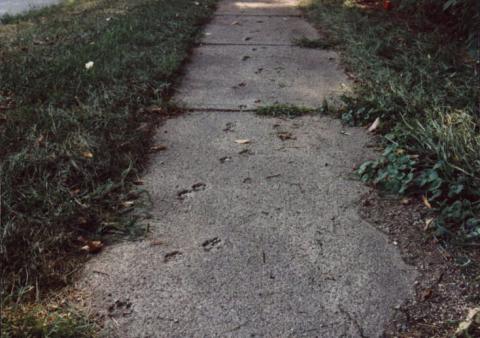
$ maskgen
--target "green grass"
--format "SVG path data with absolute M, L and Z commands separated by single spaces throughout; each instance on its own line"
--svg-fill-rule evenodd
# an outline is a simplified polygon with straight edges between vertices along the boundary
M 78 0 L 24 15 L 4 18 L 5 25 L 0 26 L 0 143 L 2 219 L 0 233 L 3 296 L 22 287 L 35 286 L 31 294 L 43 295 L 42 290 L 67 284 L 85 255 L 78 252 L 82 244 L 76 237 L 106 240 L 105 236 L 136 234 L 145 230 L 137 222 L 139 212 L 132 212 L 131 200 L 140 206 L 143 191 L 134 184 L 150 150 L 152 132 L 161 117 L 176 112 L 167 101 L 179 68 L 187 57 L 190 46 L 195 42 L 200 26 L 213 12 L 215 0 L 137 0 Z M 85 67 L 88 62 L 93 62 L 93 68 Z
M 272 104 L 274 105 L 261 106 L 256 109 L 256 114 L 261 116 L 282 117 L 292 118 L 308 114 L 312 114 L 321 110 L 306 107 L 289 104 Z
M 94 320 L 87 317 L 82 313 L 75 309 L 67 306 L 30 304 L 26 305 L 16 305 L 3 309 L 1 324 L 2 330 L 0 335 L 2 338 L 19 337 L 34 337 L 57 338 L 90 338 L 95 336 L 99 329 Z
M 326 29 L 331 39 L 338 42 L 338 50 L 342 53 L 344 66 L 356 76 L 355 95 L 344 98 L 345 105 L 337 112 L 346 123 L 354 125 L 367 125 L 377 118 L 381 118 L 381 130 L 384 134 L 385 153 L 378 160 L 365 163 L 359 173 L 365 181 L 372 182 L 392 193 L 426 197 L 436 212 L 436 235 L 449 235 L 460 244 L 480 240 L 480 116 L 476 109 L 480 95 L 480 85 L 474 69 L 475 63 L 467 49 L 467 39 L 438 22 L 433 22 L 421 12 L 404 14 L 401 10 L 384 11 L 381 6 L 358 6 L 353 0 L 311 0 L 305 9 L 311 21 Z
M 306 37 L 301 37 L 303 38 L 298 38 L 293 41 L 295 45 L 303 48 L 318 49 L 330 49 L 334 48 L 337 44 L 336 42 L 330 39 L 322 38 L 315 39 L 311 39 Z

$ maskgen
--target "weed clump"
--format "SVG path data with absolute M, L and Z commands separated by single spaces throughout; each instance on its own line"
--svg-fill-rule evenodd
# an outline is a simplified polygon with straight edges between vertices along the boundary
M 480 119 L 476 109 L 480 95 L 480 87 L 475 69 L 475 61 L 469 51 L 472 29 L 459 30 L 457 25 L 445 25 L 423 11 L 414 12 L 411 5 L 421 2 L 404 0 L 394 11 L 386 11 L 380 6 L 358 5 L 356 1 L 350 1 L 348 6 L 336 1 L 326 0 L 314 0 L 308 10 L 309 18 L 325 27 L 336 27 L 328 33 L 339 43 L 338 48 L 343 54 L 346 67 L 357 75 L 354 96 L 343 98 L 345 105 L 337 112 L 344 122 L 353 125 L 367 125 L 377 118 L 382 120 L 382 131 L 387 134 L 384 139 L 385 151 L 379 159 L 365 163 L 360 168 L 359 173 L 363 180 L 373 183 L 392 193 L 422 196 L 437 213 L 435 222 L 437 233 L 463 242 L 480 240 Z M 449 16 L 449 23 L 455 21 L 455 17 Z M 475 21 L 469 21 L 469 28 Z
M 330 49 L 334 48 L 337 44 L 337 42 L 331 39 L 321 38 L 316 39 L 312 39 L 304 37 L 297 39 L 294 40 L 294 44 L 297 46 L 304 48 L 319 49 Z
M 302 106 L 298 106 L 289 104 L 272 104 L 274 105 L 263 106 L 256 109 L 256 114 L 263 116 L 282 117 L 292 118 L 308 114 L 312 114 L 319 111 L 319 109 L 315 109 Z

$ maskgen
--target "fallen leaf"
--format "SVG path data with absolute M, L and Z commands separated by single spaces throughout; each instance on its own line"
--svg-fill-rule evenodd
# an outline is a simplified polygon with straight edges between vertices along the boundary
M 244 149 L 238 152 L 240 153 L 237 154 L 244 155 L 254 155 L 254 151 L 253 153 L 250 149 L 246 148 L 247 149 Z
M 425 221 L 425 225 L 423 230 L 426 231 L 430 228 L 430 226 L 434 220 L 433 218 L 427 218 Z
M 79 194 L 81 190 L 79 189 L 81 188 L 76 188 L 78 189 L 71 190 L 70 193 L 71 196 L 75 196 Z
M 236 142 L 234 143 L 241 144 L 248 144 L 252 142 L 248 139 L 239 139 L 234 141 Z
M 164 258 L 164 262 L 167 262 L 174 258 L 175 256 L 182 255 L 182 252 L 177 250 L 170 252 L 166 254 L 165 254 Z
M 239 21 L 234 21 L 230 24 L 233 25 L 239 25 Z
M 432 292 L 433 292 L 431 288 L 428 288 L 422 291 L 420 296 L 421 300 L 421 301 L 425 301 L 426 300 L 432 296 Z
M 265 177 L 265 179 L 269 179 L 276 178 L 281 176 L 281 174 L 276 174 L 272 175 Z
M 432 207 L 429 201 L 428 202 L 428 198 L 424 195 L 422 197 L 423 204 L 429 209 L 433 208 Z
M 93 68 L 94 64 L 94 62 L 92 61 L 90 61 L 85 64 L 85 69 L 88 70 L 92 68 Z
M 164 245 L 165 243 L 165 242 L 161 240 L 154 240 L 153 241 L 152 240 L 150 244 L 151 246 L 155 246 Z
M 480 307 L 476 307 L 478 308 L 473 308 L 468 311 L 468 314 L 466 319 L 460 323 L 456 331 L 455 332 L 455 336 L 464 335 L 462 334 L 467 333 L 467 332 L 472 325 L 473 323 L 480 324 Z
M 93 158 L 93 153 L 90 152 L 90 151 L 86 151 L 81 153 L 82 157 L 90 159 L 91 158 Z
M 233 160 L 232 159 L 230 156 L 226 156 L 221 158 L 218 160 L 222 163 L 228 162 Z
M 161 107 L 155 106 L 153 106 L 146 109 L 149 113 L 161 113 L 163 112 L 163 108 Z
M 124 201 L 122 204 L 123 206 L 127 208 L 132 206 L 134 205 L 134 201 Z
M 101 251 L 103 247 L 103 243 L 100 241 L 88 241 L 87 245 L 83 246 L 80 250 L 85 251 L 92 254 L 97 253 Z
M 368 132 L 372 132 L 377 129 L 380 124 L 380 119 L 378 116 L 369 128 L 368 127 Z
M 167 149 L 168 148 L 164 145 L 159 144 L 161 145 L 156 145 L 151 147 L 150 150 L 153 152 L 159 151 L 163 151 Z
M 199 182 L 192 185 L 192 190 L 194 191 L 198 191 L 205 190 L 206 186 L 206 184 L 201 182 Z
M 42 145 L 43 145 L 44 141 L 44 137 L 45 136 L 41 135 L 36 139 L 35 144 L 35 146 L 38 147 Z
M 277 136 L 283 141 L 290 140 L 295 140 L 296 138 L 289 132 L 277 132 Z
M 402 198 L 401 203 L 401 204 L 406 205 L 410 204 L 411 200 L 410 198 L 406 197 L 404 198 Z

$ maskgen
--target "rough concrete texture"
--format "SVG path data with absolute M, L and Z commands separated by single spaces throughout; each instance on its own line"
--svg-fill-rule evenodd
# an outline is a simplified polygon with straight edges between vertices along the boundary
M 194 51 L 192 62 L 186 69 L 186 73 L 176 96 L 176 100 L 189 108 L 240 109 L 252 109 L 261 106 L 278 103 L 288 103 L 316 108 L 322 105 L 326 97 L 343 92 L 349 83 L 345 75 L 338 67 L 338 56 L 335 52 L 315 49 L 307 49 L 289 46 L 252 46 L 206 45 L 198 48 Z
M 0 17 L 1 17 L 7 14 L 12 15 L 27 11 L 29 10 L 47 6 L 50 5 L 56 4 L 60 2 L 60 0 L 0 0 Z
M 305 37 L 311 39 L 319 38 L 318 32 L 304 20 L 294 17 L 271 17 L 266 19 L 263 17 L 239 15 L 237 16 L 217 16 L 212 20 L 211 24 L 206 27 L 204 37 L 201 43 L 212 44 L 231 44 L 234 40 L 239 44 L 250 45 L 254 44 L 273 45 L 292 45 L 295 39 Z
M 237 14 L 248 15 L 273 16 L 300 16 L 301 14 L 297 7 L 298 1 L 296 0 L 225 0 L 220 2 L 217 12 L 217 15 L 239 15 Z
M 312 50 L 289 46 L 237 46 L 240 35 L 218 18 L 209 28 L 213 31 L 228 30 L 221 37 L 233 46 L 201 46 L 195 51 L 177 96 L 199 111 L 168 120 L 158 131 L 156 143 L 167 145 L 167 150 L 154 156 L 144 180 L 154 203 L 150 236 L 142 241 L 111 246 L 87 265 L 80 286 L 91 292 L 92 307 L 103 315 L 114 337 L 378 337 L 397 306 L 412 295 L 416 271 L 403 262 L 396 248 L 387 238 L 358 216 L 357 207 L 365 186 L 353 178 L 352 167 L 370 156 L 365 145 L 370 141 L 364 130 L 343 127 L 339 121 L 319 116 L 306 116 L 292 120 L 264 117 L 245 112 L 204 112 L 201 108 L 224 108 L 253 107 L 257 104 L 276 101 L 315 106 L 320 105 L 329 90 L 336 89 L 345 78 L 337 65 L 337 56 L 334 52 Z M 260 13 L 276 15 L 262 17 L 267 28 L 278 25 L 279 8 L 290 13 L 296 9 L 284 5 L 292 1 L 265 1 Z M 271 28 L 268 41 L 285 41 L 294 33 Z M 227 0 L 220 4 L 219 11 L 229 9 L 237 15 L 241 14 L 234 1 Z M 304 27 L 304 23 L 290 21 L 292 29 Z M 265 41 L 268 35 L 257 34 Z
M 169 150 L 156 156 L 145 179 L 155 204 L 151 239 L 138 243 L 127 243 L 109 248 L 89 265 L 85 273 L 88 289 L 92 290 L 96 309 L 113 318 L 110 323 L 120 337 L 377 337 L 394 311 L 410 293 L 415 272 L 403 263 L 396 249 L 385 236 L 359 218 L 356 205 L 365 187 L 351 178 L 353 164 L 366 159 L 365 144 L 369 141 L 361 129 L 344 129 L 338 121 L 323 117 L 307 117 L 291 120 L 258 117 L 249 113 L 211 113 L 194 113 L 170 120 L 158 131 L 157 142 L 167 145 Z M 243 146 L 234 141 L 247 138 L 252 142 Z M 282 142 L 279 135 L 287 135 L 291 138 Z
M 293 45 L 293 41 L 303 37 L 314 39 L 321 37 L 316 30 L 301 17 L 280 15 L 280 13 L 293 15 L 298 11 L 293 0 L 237 1 L 228 0 L 220 2 L 217 13 L 228 12 L 232 15 L 217 15 L 211 23 L 206 27 L 202 45 L 194 51 L 191 62 L 186 68 L 183 80 L 177 91 L 176 99 L 180 104 L 190 108 L 201 109 L 254 109 L 260 106 L 275 104 L 294 104 L 315 108 L 321 106 L 325 99 L 345 91 L 349 86 L 349 81 L 340 69 L 337 54 L 332 51 L 300 48 Z

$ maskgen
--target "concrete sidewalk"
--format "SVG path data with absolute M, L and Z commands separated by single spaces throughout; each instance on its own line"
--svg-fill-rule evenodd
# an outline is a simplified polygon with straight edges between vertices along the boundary
M 62 0 L 0 0 L 0 17 L 1 17 L 7 14 L 12 15 L 18 14 L 26 11 L 60 3 Z
M 195 50 L 175 99 L 187 105 L 192 112 L 170 120 L 157 131 L 156 142 L 168 146 L 167 150 L 154 156 L 144 180 L 154 202 L 152 232 L 147 240 L 113 246 L 90 262 L 79 285 L 91 294 L 91 307 L 104 316 L 115 337 L 380 337 L 384 327 L 404 300 L 412 296 L 416 271 L 403 262 L 397 249 L 386 236 L 358 217 L 357 207 L 367 187 L 352 178 L 352 167 L 372 156 L 366 146 L 370 141 L 363 129 L 343 127 L 338 120 L 320 116 L 306 116 L 292 120 L 259 116 L 244 110 L 271 103 L 291 103 L 317 108 L 327 96 L 340 93 L 348 84 L 338 64 L 338 55 L 333 51 L 299 48 L 291 41 L 300 37 L 322 38 L 301 16 L 293 0 L 232 1 L 225 0 L 220 3 L 217 14 L 205 30 L 204 43 Z

